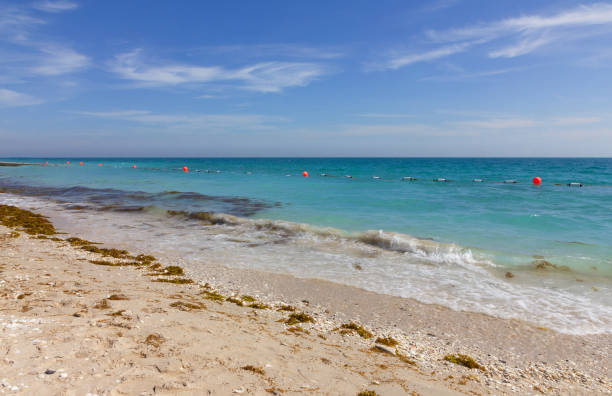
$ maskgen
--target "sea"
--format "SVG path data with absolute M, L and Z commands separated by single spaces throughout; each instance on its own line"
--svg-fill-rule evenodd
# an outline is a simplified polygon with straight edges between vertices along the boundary
M 230 267 L 254 269 L 308 278 L 316 278 L 465 311 L 480 312 L 498 317 L 519 319 L 568 334 L 612 333 L 612 159 L 608 158 L 5 158 L 0 161 L 25 162 L 35 165 L 0 168 L 0 203 L 32 208 L 50 217 L 62 230 L 77 235 L 85 231 L 103 243 L 118 243 L 179 260 L 196 273 L 200 264 L 213 261 Z M 542 180 L 537 186 L 532 181 L 535 176 Z

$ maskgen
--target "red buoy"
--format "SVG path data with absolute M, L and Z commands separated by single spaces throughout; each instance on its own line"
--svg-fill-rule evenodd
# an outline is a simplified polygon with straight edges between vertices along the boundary
M 537 177 L 534 177 L 532 181 L 534 185 L 539 185 L 541 182 L 541 178 L 536 176 Z
M 71 163 L 68 161 L 66 161 L 66 165 L 69 165 Z
M 303 171 L 302 174 L 303 177 L 308 177 L 309 176 L 307 171 Z
M 130 168 L 135 169 L 136 167 L 136 165 L 132 165 L 132 167 Z
M 82 167 L 83 163 L 84 162 L 79 162 L 79 166 L 80 164 Z
M 103 166 L 101 165 L 103 164 L 98 164 L 99 167 Z
M 189 167 L 185 166 L 182 168 L 183 172 L 188 172 L 188 168 Z

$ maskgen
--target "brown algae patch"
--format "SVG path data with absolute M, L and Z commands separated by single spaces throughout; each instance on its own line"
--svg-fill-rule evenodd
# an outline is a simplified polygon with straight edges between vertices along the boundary
M 385 337 L 383 338 L 379 337 L 375 340 L 375 344 L 376 343 L 391 347 L 398 345 L 399 343 L 398 341 L 391 337 Z
M 170 279 L 162 278 L 158 278 L 153 280 L 153 282 L 169 283 L 176 284 L 194 284 L 193 280 L 186 278 L 178 278 Z
M 114 294 L 109 297 L 108 296 L 108 300 L 114 301 L 123 300 L 130 300 L 128 297 L 122 294 Z
M 314 321 L 313 317 L 303 312 L 299 312 L 301 313 L 294 313 L 290 314 L 288 318 L 284 322 L 289 325 L 294 325 L 299 323 L 314 322 Z
M 179 266 L 167 266 L 162 270 L 164 275 L 173 276 L 180 276 L 184 275 L 184 273 L 183 269 Z
M 172 303 L 169 305 L 182 311 L 188 311 L 204 309 L 206 308 L 206 305 L 199 303 L 192 303 L 181 301 L 177 301 Z
M 204 297 L 202 298 L 204 298 L 209 300 L 222 302 L 223 301 L 226 299 L 225 296 L 222 295 L 214 291 L 209 291 L 207 290 L 200 294 Z
M 110 309 L 111 307 L 111 306 L 106 299 L 103 299 L 100 301 L 94 305 L 93 304 L 93 308 L 98 309 L 102 309 L 100 310 L 106 309 Z
M 296 308 L 292 306 L 288 305 L 282 305 L 276 310 L 280 312 L 283 311 L 295 312 Z
M 287 329 L 287 331 L 295 334 L 297 333 L 301 333 L 310 334 L 310 331 L 304 329 L 300 326 L 295 326 Z
M 254 297 L 247 295 L 243 295 L 242 297 L 241 295 L 241 300 L 245 302 L 254 302 L 256 301 Z
M 64 240 L 71 244 L 70 245 L 78 247 L 96 245 L 94 244 L 99 244 L 99 243 L 81 239 L 76 237 L 70 237 Z
M 9 205 L 0 205 L 0 224 L 10 228 L 18 229 L 30 235 L 53 235 L 57 233 L 52 223 L 44 216 L 22 209 Z
M 369 339 L 374 335 L 368 331 L 361 326 L 354 323 L 355 322 L 351 322 L 347 324 L 342 324 L 341 327 L 344 330 L 341 330 L 341 334 L 346 334 L 351 332 L 355 332 L 360 336 L 365 339 Z
M 159 348 L 161 344 L 165 342 L 165 338 L 158 334 L 149 334 L 144 341 L 145 344 L 151 346 L 155 348 Z
M 372 390 L 364 390 L 366 391 L 362 391 L 358 393 L 357 392 L 357 396 L 379 396 L 379 394 Z
M 477 369 L 485 372 L 485 367 L 479 364 L 471 357 L 467 355 L 463 354 L 449 354 L 444 356 L 443 360 L 456 364 L 472 369 Z
M 229 297 L 225 300 L 227 301 L 235 304 L 239 306 L 244 306 L 244 304 L 242 300 L 233 297 Z
M 269 309 L 270 307 L 269 305 L 262 303 L 256 302 L 254 302 L 248 305 L 249 308 L 258 309 Z
M 242 366 L 241 369 L 255 373 L 260 375 L 265 376 L 265 372 L 262 368 L 251 365 L 245 365 L 247 366 Z

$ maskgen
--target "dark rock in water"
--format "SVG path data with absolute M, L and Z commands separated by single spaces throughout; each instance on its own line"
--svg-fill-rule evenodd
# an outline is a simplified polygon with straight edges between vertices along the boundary
M 56 371 L 54 370 L 48 369 L 43 373 L 49 375 L 50 375 L 55 373 Z
M 513 278 L 515 275 L 512 273 L 508 271 L 507 273 L 506 271 L 505 277 L 508 278 Z
M 353 267 L 357 270 L 363 270 L 363 268 L 360 264 L 356 263 L 353 263 Z

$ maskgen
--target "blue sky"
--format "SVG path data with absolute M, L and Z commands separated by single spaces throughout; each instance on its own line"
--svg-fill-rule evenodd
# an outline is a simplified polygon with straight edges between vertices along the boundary
M 427 2 L 369 1 L 254 2 L 45 0 L 0 2 L 0 156 L 612 156 L 612 2 L 441 0 Z

